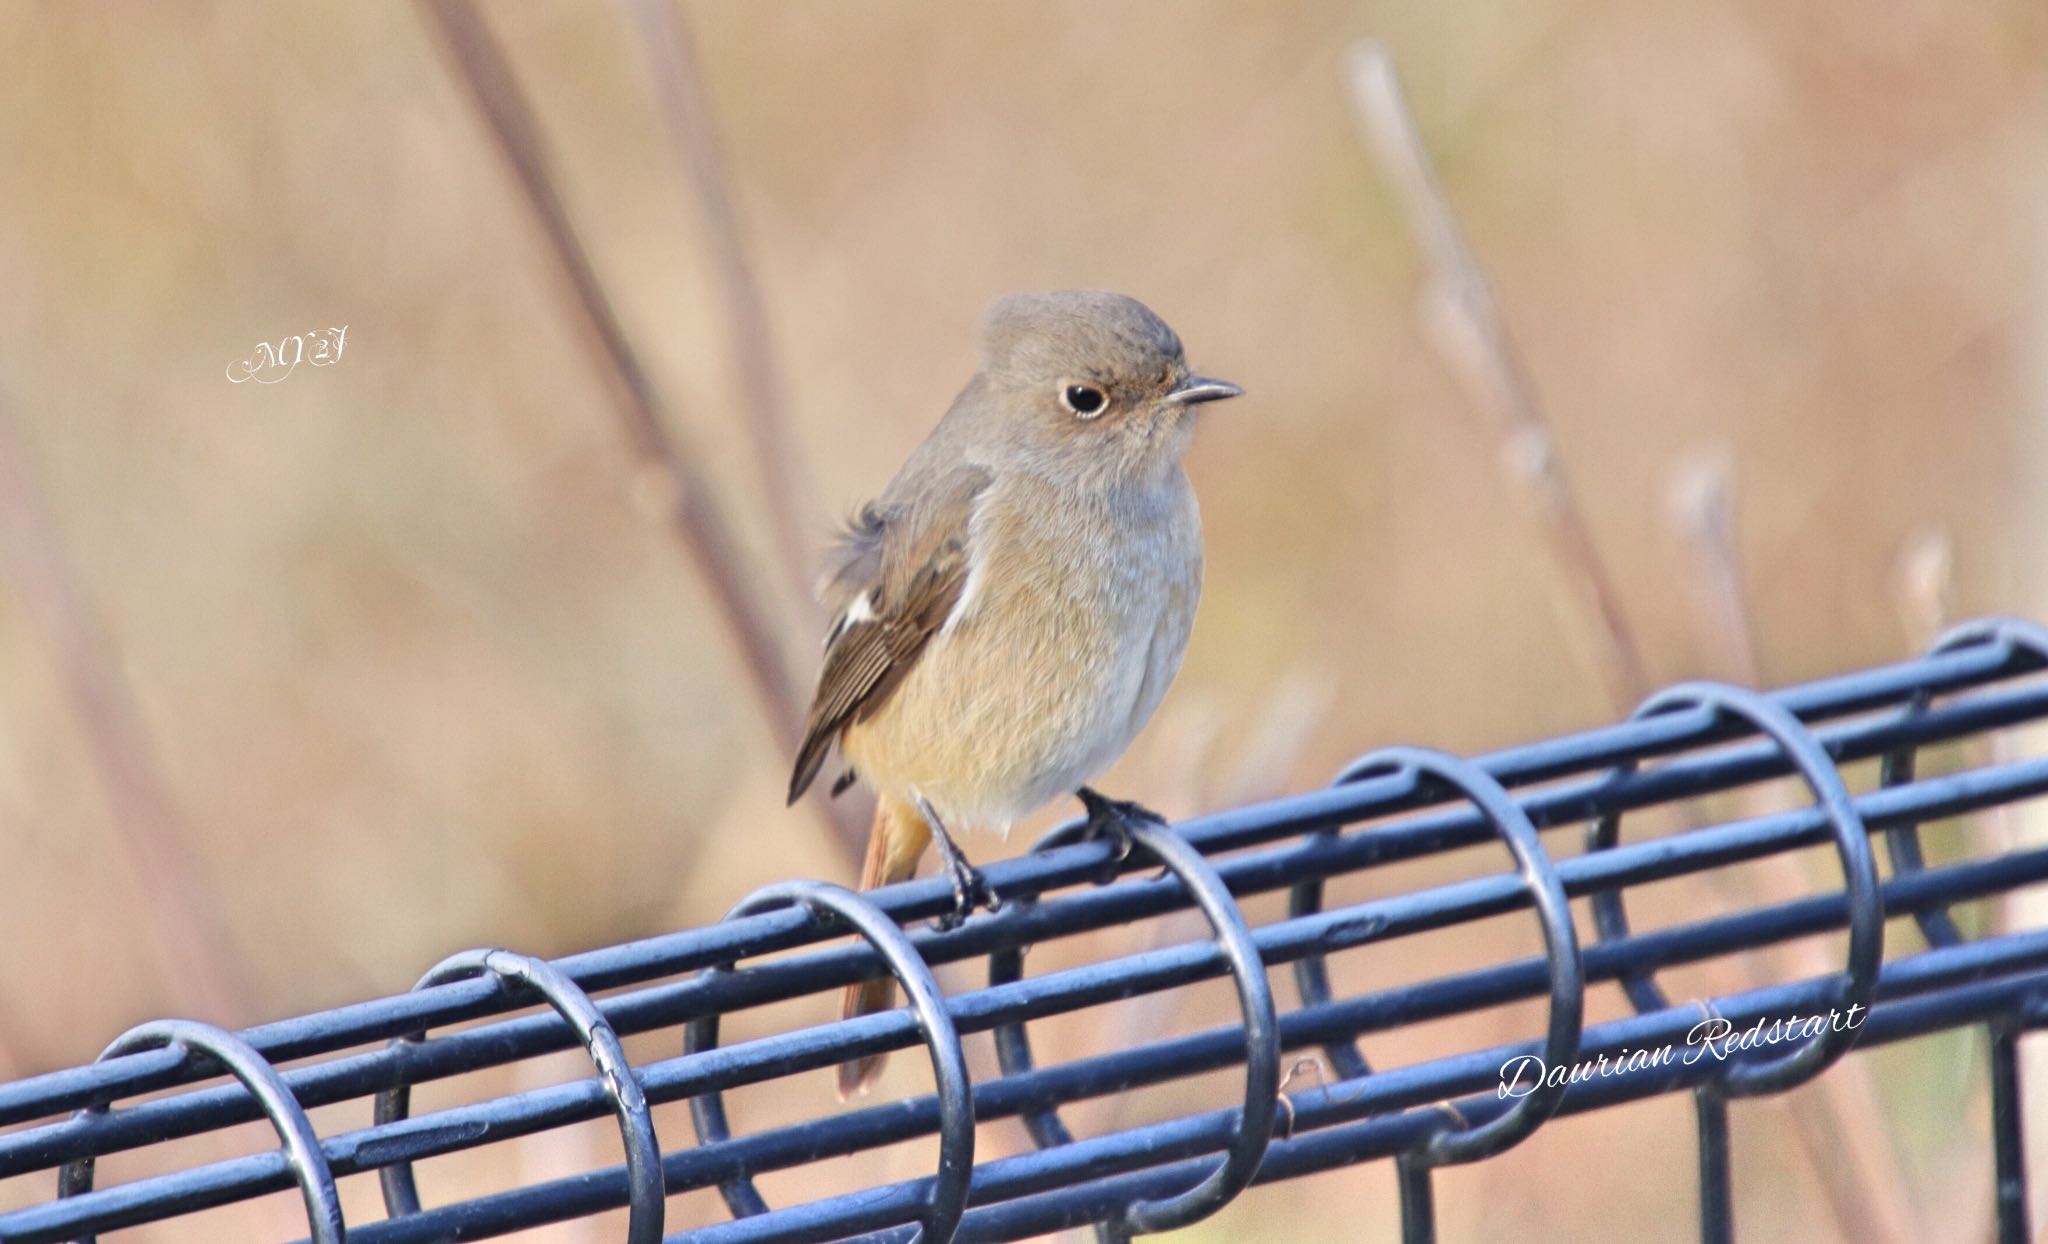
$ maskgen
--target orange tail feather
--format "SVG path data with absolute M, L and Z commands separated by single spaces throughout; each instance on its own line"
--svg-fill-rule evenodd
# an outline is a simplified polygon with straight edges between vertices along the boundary
M 914 805 L 885 795 L 878 800 L 859 888 L 869 890 L 912 877 L 930 840 L 931 829 Z M 845 1019 L 892 1008 L 895 1000 L 895 981 L 887 974 L 847 986 L 843 996 L 841 1017 Z M 886 1054 L 875 1054 L 840 1065 L 837 1086 L 841 1100 L 866 1092 L 884 1065 Z

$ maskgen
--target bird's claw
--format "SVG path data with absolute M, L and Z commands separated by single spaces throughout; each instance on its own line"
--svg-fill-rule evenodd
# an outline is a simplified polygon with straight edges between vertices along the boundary
M 1082 833 L 1083 840 L 1106 839 L 1116 844 L 1117 852 L 1105 865 L 1097 881 L 1104 884 L 1113 881 L 1135 848 L 1134 824 L 1139 823 L 1155 826 L 1167 825 L 1165 817 L 1133 801 L 1111 799 L 1085 786 L 1076 793 L 1088 815 Z
M 957 929 L 979 908 L 993 913 L 1001 909 L 1002 902 L 981 871 L 959 857 L 949 857 L 946 863 L 947 873 L 953 889 L 954 903 L 952 910 L 934 919 L 932 923 L 935 930 L 943 933 Z

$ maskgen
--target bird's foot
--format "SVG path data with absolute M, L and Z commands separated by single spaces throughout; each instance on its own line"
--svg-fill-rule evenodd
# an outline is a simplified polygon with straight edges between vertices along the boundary
M 949 932 L 961 926 L 979 908 L 993 913 L 1001 909 L 1002 902 L 980 869 L 970 864 L 961 855 L 949 855 L 945 861 L 946 871 L 953 890 L 954 906 L 952 910 L 932 920 L 933 927 L 940 932 Z
M 928 804 L 922 804 L 928 823 L 934 828 L 934 838 L 943 859 L 945 870 L 953 888 L 954 904 L 953 910 L 933 920 L 933 927 L 940 932 L 948 932 L 959 927 L 980 907 L 992 913 L 1001 909 L 1001 900 L 980 870 L 972 865 L 952 839 Z
M 1117 852 L 1107 863 L 1097 881 L 1103 885 L 1113 881 L 1135 846 L 1133 829 L 1137 825 L 1163 826 L 1168 823 L 1163 816 L 1133 801 L 1111 799 L 1086 786 L 1076 791 L 1076 796 L 1083 804 L 1087 817 L 1082 836 L 1084 840 L 1107 839 L 1117 845 Z

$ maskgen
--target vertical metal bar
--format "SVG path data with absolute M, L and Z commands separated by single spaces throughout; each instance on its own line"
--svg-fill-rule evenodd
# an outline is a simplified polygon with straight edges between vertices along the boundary
M 2019 1025 L 2009 1017 L 1989 1026 L 1994 1160 L 1994 1194 L 1999 1244 L 2027 1244 L 2031 1237 L 2027 1193 L 2018 1053 Z
M 1432 1177 L 1429 1166 L 1405 1154 L 1396 1160 L 1396 1167 L 1402 1225 L 1402 1244 L 1434 1244 L 1435 1236 Z
M 1734 1237 L 1733 1222 L 1731 1163 L 1727 1101 L 1711 1083 L 1695 1092 L 1697 1128 L 1700 1230 L 1701 1244 L 1732 1244 Z
M 1332 1001 L 1333 993 L 1326 958 L 1319 952 L 1297 959 L 1293 966 L 1294 979 L 1304 1006 L 1316 1006 Z M 1403 776 L 1419 787 L 1421 776 L 1415 769 L 1389 763 L 1376 752 L 1350 762 L 1332 781 L 1332 786 L 1341 786 L 1377 777 Z M 1372 1071 L 1356 1040 L 1327 1042 L 1322 1049 L 1338 1079 L 1361 1079 Z M 1288 914 L 1291 919 L 1321 912 L 1326 888 L 1322 877 L 1312 877 L 1296 883 L 1290 890 Z M 1336 826 L 1315 830 L 1310 839 L 1326 842 L 1340 837 Z

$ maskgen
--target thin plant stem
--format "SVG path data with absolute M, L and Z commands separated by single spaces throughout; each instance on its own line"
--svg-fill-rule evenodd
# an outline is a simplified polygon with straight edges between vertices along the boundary
M 752 445 L 774 542 L 795 603 L 814 626 L 821 621 L 810 589 L 811 535 L 817 530 L 814 509 L 806 502 L 813 494 L 790 433 L 790 414 L 750 243 L 700 67 L 692 31 L 671 0 L 623 0 L 636 29 L 659 111 L 678 166 L 686 175 L 708 231 L 707 246 L 725 306 L 729 343 L 740 391 L 743 419 Z
M 1810 1093 L 1786 1099 L 1796 1138 L 1847 1238 L 1904 1244 L 1923 1237 L 1904 1191 L 1908 1186 L 1878 1095 L 1878 1087 L 1867 1060 L 1846 1059 L 1832 1067 Z M 1715 452 L 1697 456 L 1682 466 L 1672 483 L 1673 516 L 1689 549 L 1707 641 L 1729 677 L 1758 686 L 1764 677 L 1735 532 L 1736 496 L 1732 455 Z M 1822 945 L 1807 939 L 1779 947 L 1771 955 L 1744 954 L 1741 962 L 1752 988 L 1768 982 L 1769 960 L 1794 977 L 1822 977 L 1840 969 Z M 1754 864 L 1766 901 L 1791 900 L 1811 890 L 1811 880 L 1797 856 L 1773 853 Z M 1751 811 L 1760 815 L 1770 810 L 1751 795 Z
M 1424 329 L 1475 407 L 1492 418 L 1501 436 L 1501 464 L 1530 507 L 1554 559 L 1585 614 L 1600 676 L 1612 699 L 1631 707 L 1647 693 L 1649 684 L 1640 649 L 1556 447 L 1555 438 L 1511 338 L 1486 275 L 1469 244 L 1430 159 L 1404 95 L 1390 55 L 1382 45 L 1369 41 L 1354 45 L 1348 54 L 1346 77 L 1353 107 L 1370 149 L 1396 195 L 1422 251 L 1426 272 L 1420 307 Z
M 620 323 L 559 192 L 535 115 L 502 49 L 472 0 L 423 0 L 432 29 L 529 206 L 545 241 L 574 319 L 608 386 L 634 452 L 666 482 L 663 504 L 673 530 L 708 587 L 714 607 L 739 652 L 744 676 L 780 750 L 793 756 L 800 738 L 799 691 L 784 655 L 773 613 L 753 586 L 758 579 L 694 454 Z M 843 851 L 856 865 L 864 848 L 866 827 L 823 798 L 813 801 Z
M 1354 46 L 1347 59 L 1347 85 L 1366 140 L 1400 203 L 1423 254 L 1427 271 L 1420 314 L 1428 335 L 1473 404 L 1493 418 L 1502 436 L 1502 463 L 1527 500 L 1561 571 L 1580 601 L 1603 682 L 1617 711 L 1632 712 L 1650 685 L 1639 645 L 1576 497 L 1545 414 L 1509 333 L 1488 279 L 1466 237 L 1425 147 L 1390 56 L 1383 46 L 1369 41 Z M 1848 1121 L 1881 1131 L 1883 1120 L 1867 1077 L 1824 1089 L 1819 1111 L 1793 1099 L 1798 1134 L 1847 1238 L 1904 1242 L 1913 1238 L 1901 1180 L 1885 1181 L 1877 1172 L 1896 1168 L 1895 1156 L 1864 1143 L 1846 1164 L 1825 1150 L 1825 1129 Z M 1740 664 L 1746 681 L 1754 681 L 1756 658 L 1731 542 L 1714 542 L 1732 529 L 1725 505 L 1705 508 L 1698 529 L 1707 541 L 1703 580 L 1718 599 L 1714 614 L 1737 633 L 1721 636 L 1722 647 Z M 1782 867 L 1797 872 L 1797 862 L 1782 857 Z
M 110 812 L 112 825 L 153 935 L 151 941 L 165 989 L 192 1015 L 231 1025 L 247 1021 L 250 1007 L 245 967 L 222 920 L 216 885 L 192 845 L 190 832 L 162 774 L 144 718 L 121 671 L 120 659 L 94 611 L 62 544 L 27 457 L 27 445 L 7 403 L 0 399 L 0 562 L 24 609 L 51 650 Z

